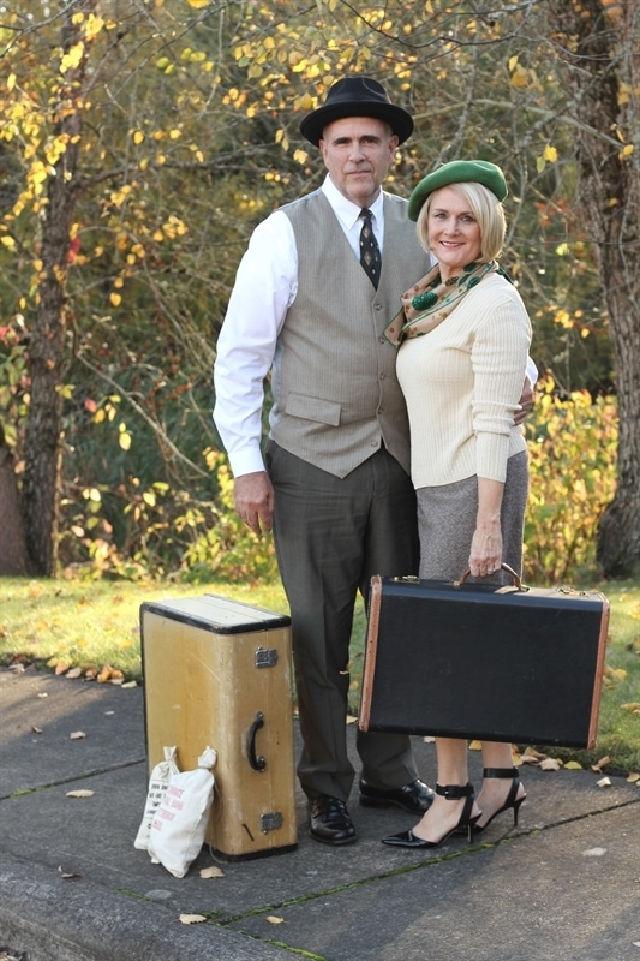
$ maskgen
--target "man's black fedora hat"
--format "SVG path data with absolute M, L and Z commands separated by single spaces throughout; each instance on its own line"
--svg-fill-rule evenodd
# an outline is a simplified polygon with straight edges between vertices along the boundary
M 383 86 L 377 81 L 371 78 L 362 76 L 349 76 L 338 81 L 329 89 L 325 103 L 304 117 L 300 124 L 300 131 L 307 140 L 317 146 L 325 126 L 337 120 L 352 117 L 371 117 L 382 120 L 389 124 L 401 143 L 409 137 L 413 130 L 413 119 L 405 110 L 392 104 Z

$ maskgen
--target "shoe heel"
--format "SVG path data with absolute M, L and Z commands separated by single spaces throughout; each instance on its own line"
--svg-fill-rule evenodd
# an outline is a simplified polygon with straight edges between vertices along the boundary
M 476 825 L 482 815 L 481 813 L 469 819 L 467 826 L 467 830 L 468 844 L 473 840 L 473 835 L 476 830 Z
M 519 773 L 517 768 L 512 768 L 499 769 L 493 768 L 485 768 L 482 775 L 486 778 L 496 778 L 511 779 L 511 784 L 507 798 L 504 804 L 492 814 L 483 826 L 476 829 L 478 831 L 483 831 L 499 814 L 513 808 L 514 828 L 518 827 L 519 821 L 519 810 L 521 805 L 526 799 L 526 793 L 521 797 L 517 799 L 517 794 L 521 784 L 519 778 Z
M 519 824 L 519 811 L 522 804 L 524 800 L 524 798 L 516 800 L 513 806 L 514 824 L 514 828 L 517 828 Z

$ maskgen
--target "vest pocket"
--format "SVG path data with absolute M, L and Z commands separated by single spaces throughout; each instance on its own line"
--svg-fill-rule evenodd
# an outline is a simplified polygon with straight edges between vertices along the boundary
M 337 402 L 318 398 L 298 393 L 288 392 L 285 408 L 287 414 L 337 427 L 340 423 L 341 404 Z

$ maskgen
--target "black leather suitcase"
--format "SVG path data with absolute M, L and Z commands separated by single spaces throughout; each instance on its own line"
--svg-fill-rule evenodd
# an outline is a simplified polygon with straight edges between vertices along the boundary
M 601 593 L 556 589 L 521 588 L 518 578 L 515 586 L 506 587 L 484 584 L 375 576 L 372 580 L 359 724 L 360 730 L 411 733 L 532 744 L 592 747 L 595 742 L 610 604 Z

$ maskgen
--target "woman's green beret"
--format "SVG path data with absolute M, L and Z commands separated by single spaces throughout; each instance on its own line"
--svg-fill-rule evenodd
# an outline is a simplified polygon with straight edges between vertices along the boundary
M 504 176 L 500 167 L 488 161 L 476 160 L 463 161 L 463 160 L 445 163 L 423 178 L 414 189 L 409 199 L 408 216 L 410 220 L 417 221 L 420 211 L 428 196 L 436 190 L 454 183 L 480 183 L 492 191 L 500 202 L 508 195 L 508 189 Z

